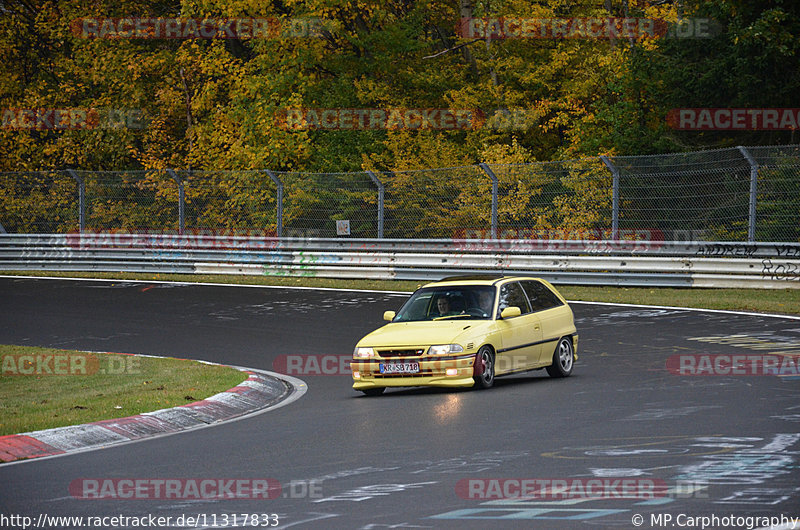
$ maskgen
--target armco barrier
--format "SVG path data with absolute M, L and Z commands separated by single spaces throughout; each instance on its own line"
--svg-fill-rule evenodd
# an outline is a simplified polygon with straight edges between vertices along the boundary
M 633 286 L 758 288 L 800 288 L 800 243 L 653 242 L 647 241 L 460 240 L 388 239 L 302 239 L 164 234 L 89 233 L 41 235 L 0 234 L 0 271 L 79 271 L 262 275 L 266 276 L 430 280 L 456 274 L 479 273 L 532 274 L 560 284 Z

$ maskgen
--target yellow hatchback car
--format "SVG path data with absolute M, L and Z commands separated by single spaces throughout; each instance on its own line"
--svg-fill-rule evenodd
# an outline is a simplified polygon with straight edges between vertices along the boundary
M 565 377 L 571 375 L 576 359 L 578 336 L 571 308 L 558 291 L 547 281 L 531 277 L 460 276 L 428 284 L 417 290 L 397 312 L 385 311 L 384 317 L 389 323 L 363 337 L 355 347 L 351 367 L 354 389 L 369 395 L 379 395 L 388 387 L 428 386 L 489 388 L 493 385 L 495 377 L 545 368 L 551 377 Z

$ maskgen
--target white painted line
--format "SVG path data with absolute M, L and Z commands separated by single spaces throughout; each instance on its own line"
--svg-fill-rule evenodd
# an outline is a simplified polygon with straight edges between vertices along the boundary
M 568 301 L 569 304 L 599 305 L 608 306 L 631 307 L 640 308 L 678 310 L 708 313 L 716 313 L 737 315 L 763 317 L 790 319 L 791 320 L 800 320 L 800 316 L 785 315 L 765 313 L 749 312 L 729 310 L 705 309 L 699 308 L 668 306 L 648 305 L 604 302 L 578 301 Z
M 291 286 L 246 284 L 226 283 L 196 282 L 185 282 L 161 280 L 140 280 L 116 279 L 65 277 L 0 275 L 0 278 L 21 279 L 35 279 L 58 280 L 81 281 L 121 283 L 144 284 L 161 284 L 181 286 L 190 286 L 194 285 L 224 287 L 240 287 L 274 289 L 311 290 L 327 291 L 350 292 L 359 292 L 389 294 L 408 295 L 412 292 L 381 290 L 354 289 L 323 287 Z
M 196 282 L 183 282 L 159 280 L 152 281 L 146 280 L 120 280 L 64 277 L 29 276 L 0 275 L 0 278 L 43 279 L 56 280 L 85 281 L 145 284 L 161 284 L 185 286 L 199 285 L 221 287 L 241 287 L 279 289 L 306 290 L 336 291 L 341 292 L 359 292 L 374 293 L 409 296 L 411 292 L 402 291 L 353 289 L 320 287 L 260 285 Z M 699 312 L 728 314 L 800 320 L 799 316 L 752 312 L 684 307 L 603 302 L 581 301 L 574 301 L 568 300 L 569 304 L 597 305 L 627 307 L 662 309 L 679 310 Z

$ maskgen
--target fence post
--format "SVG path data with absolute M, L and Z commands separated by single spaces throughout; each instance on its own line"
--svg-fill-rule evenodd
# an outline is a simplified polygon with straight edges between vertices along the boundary
M 177 183 L 179 192 L 179 202 L 178 207 L 179 217 L 179 234 L 183 235 L 185 228 L 185 211 L 184 206 L 185 198 L 183 182 L 173 169 L 167 169 L 167 171 L 173 180 Z
M 276 230 L 278 238 L 282 238 L 283 226 L 283 184 L 271 170 L 265 169 L 264 171 L 271 179 L 276 186 L 277 191 L 276 194 Z
M 757 184 L 759 165 L 745 147 L 741 146 L 736 146 L 748 162 L 751 168 L 750 177 L 749 204 L 748 233 L 748 242 L 755 242 L 756 214 Z
M 611 172 L 613 177 L 612 188 L 612 239 L 616 242 L 619 238 L 619 198 L 620 174 L 618 170 L 605 155 L 601 155 L 600 158 L 602 161 Z
M 367 170 L 366 172 L 378 188 L 378 238 L 381 239 L 384 237 L 384 203 L 385 187 L 372 170 Z
M 485 163 L 480 163 L 479 166 L 492 180 L 492 195 L 491 218 L 491 239 L 497 239 L 498 211 L 498 180 L 496 176 L 489 166 Z
M 83 233 L 85 229 L 85 183 L 82 177 L 81 177 L 72 169 L 68 169 L 67 171 L 72 178 L 76 180 L 78 184 L 79 204 L 79 232 Z

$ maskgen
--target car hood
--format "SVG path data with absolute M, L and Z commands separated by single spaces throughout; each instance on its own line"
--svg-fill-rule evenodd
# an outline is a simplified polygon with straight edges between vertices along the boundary
M 384 347 L 417 346 L 457 343 L 472 336 L 485 332 L 494 322 L 489 320 L 457 320 L 390 323 L 370 333 L 360 340 L 357 346 L 362 347 Z

